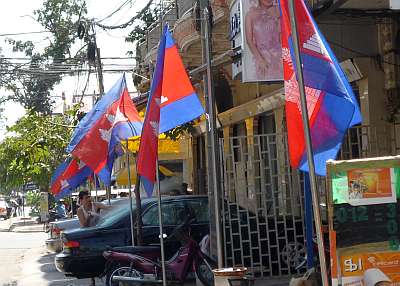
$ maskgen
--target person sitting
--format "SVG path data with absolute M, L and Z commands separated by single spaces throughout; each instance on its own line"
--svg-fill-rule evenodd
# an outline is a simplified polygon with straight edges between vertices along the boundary
M 106 209 L 110 206 L 99 203 L 92 202 L 89 195 L 89 191 L 85 190 L 84 191 L 80 191 L 78 197 L 78 201 L 80 206 L 77 210 L 77 214 L 81 227 L 90 227 L 96 225 L 100 217 L 99 212 L 102 209 Z M 95 279 L 91 277 L 91 285 L 95 285 Z
M 65 206 L 61 200 L 59 200 L 58 202 L 57 200 L 57 204 L 55 208 L 56 213 L 58 218 L 61 218 L 66 217 L 67 214 Z
M 100 203 L 92 202 L 88 192 L 89 191 L 85 190 L 84 191 L 80 191 L 78 196 L 79 202 L 80 207 L 78 208 L 77 213 L 78 217 L 81 227 L 89 227 L 94 226 L 96 225 L 99 218 L 99 213 L 101 209 L 105 209 L 109 207 L 110 206 L 106 205 Z

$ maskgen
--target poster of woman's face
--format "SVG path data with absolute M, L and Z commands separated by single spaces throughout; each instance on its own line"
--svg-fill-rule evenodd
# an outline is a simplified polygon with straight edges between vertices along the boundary
M 241 0 L 241 16 L 243 25 L 242 30 L 243 39 L 242 50 L 242 66 L 243 64 L 242 78 L 243 82 L 274 81 L 283 81 L 283 67 L 281 55 L 280 22 L 280 14 L 277 0 Z

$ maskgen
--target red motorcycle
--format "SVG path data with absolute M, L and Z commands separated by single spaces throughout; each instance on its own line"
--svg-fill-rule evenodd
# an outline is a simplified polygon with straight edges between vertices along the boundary
M 181 242 L 182 246 L 169 260 L 165 261 L 166 274 L 167 282 L 175 284 L 183 284 L 189 272 L 194 269 L 197 276 L 205 286 L 214 286 L 214 278 L 212 270 L 216 264 L 212 259 L 202 252 L 198 244 L 190 235 L 190 227 L 191 219 L 187 221 L 175 229 L 169 238 L 174 236 Z M 151 283 L 162 284 L 162 269 L 160 260 L 160 256 L 149 257 L 136 254 L 111 251 L 105 251 L 103 254 L 108 263 L 123 265 L 109 270 L 106 275 L 106 283 L 110 286 L 119 285 L 119 281 L 125 284 L 142 284 Z

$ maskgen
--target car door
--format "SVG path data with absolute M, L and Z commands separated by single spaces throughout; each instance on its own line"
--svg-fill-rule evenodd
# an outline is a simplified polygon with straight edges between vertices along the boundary
M 169 238 L 169 236 L 176 227 L 177 226 L 184 222 L 186 215 L 186 211 L 185 204 L 180 201 L 168 201 L 162 203 L 162 214 L 163 232 L 168 235 L 165 241 L 166 257 L 170 257 L 179 249 L 180 243 L 174 238 Z M 159 235 L 159 226 L 158 207 L 156 203 L 147 208 L 142 217 L 143 227 L 143 241 L 147 244 L 160 244 Z
M 131 239 L 130 232 L 130 224 L 128 214 L 119 218 L 118 222 L 102 227 L 98 227 L 98 226 L 91 228 L 92 235 L 91 235 L 81 243 L 81 250 L 96 253 L 101 253 L 109 247 L 124 246 L 130 244 Z

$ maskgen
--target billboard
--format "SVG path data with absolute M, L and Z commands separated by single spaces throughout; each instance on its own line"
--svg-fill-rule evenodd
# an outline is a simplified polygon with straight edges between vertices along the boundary
M 400 285 L 400 157 L 396 156 L 342 161 L 331 161 L 327 163 L 329 196 L 329 202 L 328 207 L 329 215 L 331 270 L 332 285 L 353 286 L 391 286 Z
M 280 12 L 277 0 L 241 0 L 242 46 L 242 82 L 249 82 L 272 81 L 283 81 L 283 76 L 282 51 L 280 35 Z

